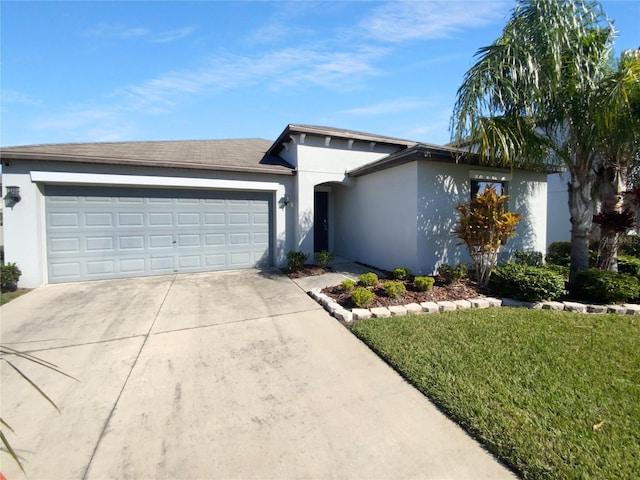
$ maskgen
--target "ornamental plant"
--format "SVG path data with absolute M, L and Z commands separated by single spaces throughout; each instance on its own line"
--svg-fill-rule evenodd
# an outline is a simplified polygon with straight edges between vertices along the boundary
M 407 268 L 399 267 L 393 269 L 392 275 L 394 279 L 404 281 L 404 280 L 408 280 L 411 278 L 412 274 L 411 270 Z
M 357 286 L 357 282 L 351 279 L 348 278 L 341 282 L 341 287 L 344 292 L 351 292 Z
M 515 229 L 520 219 L 520 214 L 505 211 L 508 201 L 508 195 L 499 195 L 492 184 L 488 184 L 482 193 L 477 194 L 470 202 L 456 206 L 456 210 L 458 214 L 458 223 L 452 232 L 462 240 L 462 244 L 466 245 L 475 267 L 477 284 L 483 287 L 487 286 L 493 269 L 496 265 L 500 248 L 508 239 L 516 234 Z
M 373 301 L 375 297 L 374 293 L 366 288 L 360 287 L 352 291 L 351 298 L 354 304 L 359 308 L 367 308 Z
M 413 283 L 417 290 L 425 292 L 432 290 L 435 282 L 435 280 L 433 277 L 423 276 L 415 277 Z
M 286 256 L 287 258 L 287 270 L 290 272 L 297 272 L 302 270 L 309 256 L 309 254 L 299 251 L 289 251 Z
M 370 287 L 375 286 L 377 285 L 379 280 L 377 275 L 375 273 L 371 272 L 366 272 L 368 273 L 361 274 L 359 277 L 359 284 L 364 287 Z
M 383 284 L 383 287 L 386 295 L 391 298 L 396 299 L 400 298 L 406 291 L 405 285 L 400 281 L 388 281 Z
M 320 267 L 325 267 L 331 262 L 335 259 L 335 254 L 331 253 L 326 250 L 320 251 L 322 252 L 317 252 L 314 256 L 315 264 Z

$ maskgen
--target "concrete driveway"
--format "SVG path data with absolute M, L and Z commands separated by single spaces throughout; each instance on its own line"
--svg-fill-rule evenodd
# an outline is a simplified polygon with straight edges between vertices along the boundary
M 60 415 L 3 362 L 1 415 L 16 431 L 8 437 L 21 456 L 29 479 L 258 478 L 453 478 L 511 478 L 511 474 L 306 295 L 296 284 L 278 273 L 252 270 L 44 286 L 0 308 L 2 343 L 32 352 L 78 378 L 77 382 L 26 362 L 16 361 L 60 407 Z M 10 480 L 25 478 L 5 452 L 0 453 L 0 470 Z

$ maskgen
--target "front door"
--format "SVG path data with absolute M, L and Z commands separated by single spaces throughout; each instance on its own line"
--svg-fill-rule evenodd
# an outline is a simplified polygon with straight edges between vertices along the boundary
M 328 192 L 315 192 L 314 221 L 314 251 L 319 252 L 329 249 L 328 240 Z

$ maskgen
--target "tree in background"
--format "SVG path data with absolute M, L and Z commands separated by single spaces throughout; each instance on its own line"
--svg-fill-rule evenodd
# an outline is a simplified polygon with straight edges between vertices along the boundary
M 597 2 L 577 0 L 519 0 L 500 37 L 489 46 L 481 48 L 476 55 L 479 59 L 466 74 L 458 92 L 452 120 L 453 139 L 459 142 L 465 141 L 485 163 L 519 167 L 542 168 L 549 163 L 566 167 L 570 174 L 569 195 L 569 208 L 571 216 L 571 280 L 578 271 L 589 268 L 589 237 L 594 211 L 592 199 L 598 143 L 601 138 L 597 120 L 601 106 L 601 83 L 609 71 L 614 32 L 612 23 Z
M 638 169 L 640 146 L 640 50 L 627 50 L 601 83 L 601 99 L 597 102 L 604 106 L 599 112 L 597 120 L 601 138 L 597 148 L 599 156 L 596 167 L 598 198 L 600 202 L 600 212 L 592 219 L 600 228 L 600 244 L 597 267 L 603 269 L 617 272 L 617 253 L 625 234 L 635 226 L 636 195 L 630 195 L 628 191 L 633 187 L 633 171 Z
M 499 251 L 507 239 L 515 235 L 515 230 L 521 215 L 505 211 L 509 196 L 503 195 L 498 195 L 494 185 L 490 184 L 485 187 L 483 192 L 478 194 L 467 203 L 456 206 L 459 218 L 458 223 L 452 232 L 461 239 L 466 246 L 474 264 L 478 286 L 484 287 L 488 285 L 491 273 L 496 265 Z

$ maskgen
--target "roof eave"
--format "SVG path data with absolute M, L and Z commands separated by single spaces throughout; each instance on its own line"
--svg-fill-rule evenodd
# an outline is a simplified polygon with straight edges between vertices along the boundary
M 274 168 L 262 167 L 264 168 L 194 163 L 180 163 L 156 161 L 153 164 L 141 162 L 133 159 L 117 159 L 106 157 L 99 157 L 77 156 L 50 154 L 45 154 L 22 152 L 14 152 L 0 151 L 0 159 L 3 163 L 8 160 L 35 161 L 53 161 L 92 164 L 121 165 L 143 167 L 166 167 L 170 168 L 233 172 L 248 173 L 256 173 L 282 175 L 295 175 L 295 170 L 291 167 Z

